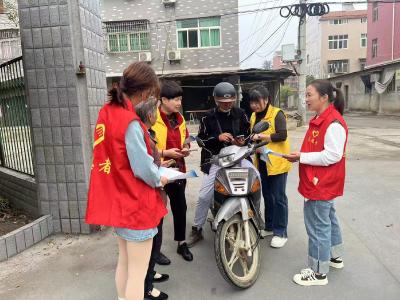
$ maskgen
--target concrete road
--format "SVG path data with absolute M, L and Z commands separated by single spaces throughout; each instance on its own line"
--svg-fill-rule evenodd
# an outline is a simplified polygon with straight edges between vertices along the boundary
M 285 247 L 279 250 L 268 247 L 270 239 L 262 240 L 262 269 L 259 279 L 253 287 L 244 291 L 235 290 L 223 280 L 216 267 L 213 250 L 213 235 L 208 225 L 205 229 L 205 240 L 193 249 L 194 262 L 186 262 L 176 254 L 176 243 L 172 241 L 172 215 L 166 217 L 163 250 L 172 260 L 172 266 L 158 267 L 158 271 L 170 274 L 170 281 L 156 286 L 170 295 L 170 299 L 188 299 L 192 300 L 213 299 L 330 299 L 373 300 L 377 299 L 400 300 L 400 185 L 400 118 L 355 114 L 350 114 L 346 116 L 350 128 L 345 196 L 337 200 L 337 210 L 342 226 L 346 250 L 345 269 L 329 272 L 329 285 L 324 287 L 300 287 L 292 282 L 292 275 L 307 265 L 307 238 L 303 222 L 302 199 L 297 191 L 298 177 L 296 165 L 290 173 L 287 188 L 289 203 L 289 240 Z M 106 300 L 117 299 L 113 279 L 117 253 L 116 244 L 109 229 L 89 236 L 76 236 L 56 235 L 6 262 L 0 263 L 0 300 L 29 300 L 33 299 L 58 300 L 64 299 L 83 300 Z M 187 188 L 188 210 L 188 220 L 187 231 L 189 232 L 201 178 L 190 181 Z M 306 127 L 290 132 L 293 149 L 299 149 Z M 192 156 L 188 161 L 189 167 L 198 169 L 199 153 L 194 151 Z

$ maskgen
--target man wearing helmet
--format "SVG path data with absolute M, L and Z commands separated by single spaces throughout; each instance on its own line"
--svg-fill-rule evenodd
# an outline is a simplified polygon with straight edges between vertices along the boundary
M 214 185 L 215 177 L 218 167 L 207 162 L 211 158 L 211 152 L 214 156 L 219 153 L 222 148 L 227 146 L 234 145 L 240 146 L 244 145 L 245 139 L 249 134 L 250 123 L 244 111 L 233 104 L 236 100 L 236 91 L 233 85 L 227 82 L 221 82 L 214 87 L 213 96 L 217 107 L 210 110 L 201 118 L 198 136 L 204 143 L 209 152 L 202 148 L 201 157 L 201 169 L 204 173 L 202 184 L 199 193 L 199 197 L 196 206 L 195 217 L 190 240 L 187 246 L 191 247 L 196 243 L 203 239 L 202 232 L 202 228 L 206 221 L 207 215 L 213 199 Z M 246 160 L 245 164 L 252 164 Z

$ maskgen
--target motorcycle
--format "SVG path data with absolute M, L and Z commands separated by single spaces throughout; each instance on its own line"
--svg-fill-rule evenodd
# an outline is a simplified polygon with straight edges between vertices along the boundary
M 224 279 L 233 286 L 243 289 L 248 288 L 254 284 L 260 274 L 261 258 L 260 247 L 261 231 L 264 227 L 264 222 L 260 212 L 261 188 L 261 183 L 256 171 L 249 167 L 241 167 L 241 162 L 256 152 L 257 148 L 265 146 L 268 142 L 250 143 L 241 147 L 234 145 L 223 148 L 218 155 L 213 155 L 210 162 L 220 167 L 216 174 L 214 186 L 214 200 L 211 209 L 214 219 L 210 221 L 212 229 L 215 233 L 214 242 L 214 250 L 217 266 Z M 269 123 L 261 121 L 255 125 L 249 138 L 268 129 Z M 203 141 L 197 138 L 197 143 L 208 152 Z

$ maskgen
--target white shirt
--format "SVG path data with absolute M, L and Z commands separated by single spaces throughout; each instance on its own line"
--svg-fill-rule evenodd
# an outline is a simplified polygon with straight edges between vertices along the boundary
M 324 149 L 320 152 L 316 152 L 300 153 L 300 163 L 305 164 L 316 166 L 328 166 L 335 163 L 339 162 L 343 157 L 344 147 L 346 139 L 346 132 L 343 126 L 339 122 L 334 122 L 328 126 L 325 136 L 324 145 Z

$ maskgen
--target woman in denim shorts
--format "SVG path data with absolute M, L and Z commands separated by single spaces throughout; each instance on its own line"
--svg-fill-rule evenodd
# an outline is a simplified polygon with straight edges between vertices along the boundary
M 109 92 L 109 100 L 100 111 L 95 129 L 93 159 L 87 206 L 86 220 L 87 224 L 95 224 L 115 227 L 119 248 L 118 263 L 115 278 L 119 300 L 143 300 L 144 282 L 152 248 L 152 241 L 157 232 L 157 226 L 167 211 L 159 191 L 167 182 L 166 178 L 161 176 L 158 169 L 153 160 L 149 134 L 145 126 L 135 112 L 134 106 L 147 99 L 153 95 L 157 97 L 159 92 L 159 85 L 157 76 L 148 64 L 136 62 L 132 64 L 124 71 L 119 84 L 114 85 Z

